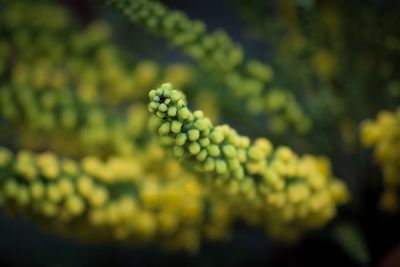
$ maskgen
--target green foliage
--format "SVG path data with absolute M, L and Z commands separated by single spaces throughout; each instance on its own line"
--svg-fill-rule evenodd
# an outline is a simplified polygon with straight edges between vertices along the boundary
M 363 238 L 357 227 L 348 223 L 340 223 L 336 225 L 332 231 L 332 237 L 337 243 L 348 255 L 350 257 L 358 264 L 365 266 L 370 263 L 369 251 Z

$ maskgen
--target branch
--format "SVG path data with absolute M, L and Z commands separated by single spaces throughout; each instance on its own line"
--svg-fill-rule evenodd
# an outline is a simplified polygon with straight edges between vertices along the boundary
M 287 147 L 279 147 L 275 150 L 267 138 L 258 138 L 252 143 L 248 137 L 241 136 L 233 129 L 227 125 L 214 126 L 210 120 L 200 111 L 192 112 L 188 107 L 183 93 L 174 89 L 171 84 L 166 83 L 159 88 L 149 92 L 149 110 L 157 119 L 158 133 L 165 145 L 171 147 L 175 156 L 182 161 L 185 166 L 192 167 L 205 180 L 220 184 L 221 190 L 227 192 L 235 199 L 243 200 L 249 211 L 261 205 L 261 209 L 266 215 L 264 223 L 273 235 L 295 237 L 304 230 L 321 226 L 330 220 L 336 214 L 336 205 L 346 203 L 348 196 L 347 189 L 343 183 L 333 177 L 327 160 L 308 155 L 299 157 Z

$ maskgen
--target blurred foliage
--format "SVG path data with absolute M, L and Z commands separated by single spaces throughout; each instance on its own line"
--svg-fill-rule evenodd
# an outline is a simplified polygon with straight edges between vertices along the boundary
M 253 116 L 261 114 L 267 114 L 277 122 L 269 122 L 269 127 L 272 132 L 279 133 L 290 130 L 289 126 L 294 126 L 294 130 L 300 133 L 305 133 L 310 130 L 312 123 L 290 91 L 279 89 L 269 90 L 274 73 L 270 66 L 257 60 L 245 60 L 242 48 L 233 42 L 223 29 L 208 33 L 204 23 L 197 20 L 191 20 L 182 12 L 171 10 L 159 2 L 143 0 L 133 1 L 116 0 L 109 3 L 119 10 L 132 21 L 156 35 L 165 37 L 172 44 L 197 61 L 200 67 L 211 75 L 230 91 L 229 95 L 241 102 L 245 108 L 244 112 Z M 220 97 L 227 95 L 225 89 Z
M 393 112 L 385 111 L 380 111 L 377 116 L 376 120 L 366 120 L 361 125 L 361 139 L 365 147 L 374 147 L 374 157 L 378 165 L 382 168 L 384 179 L 384 191 L 380 203 L 383 209 L 393 212 L 397 212 L 399 208 L 399 195 L 398 195 L 400 188 L 400 108 Z
M 365 265 L 370 262 L 368 233 L 354 221 L 361 220 L 369 208 L 365 196 L 371 191 L 384 194 L 371 204 L 393 213 L 398 212 L 400 171 L 400 109 L 400 35 L 398 30 L 400 5 L 397 1 L 292 1 L 234 0 L 234 6 L 245 21 L 245 34 L 264 44 L 269 52 L 264 58 L 253 59 L 223 30 L 208 31 L 205 22 L 189 18 L 185 12 L 174 10 L 162 2 L 146 0 L 112 0 L 95 7 L 107 10 L 93 19 L 78 20 L 74 4 L 45 1 L 1 1 L 0 13 L 0 207 L 10 216 L 23 216 L 45 230 L 82 241 L 96 243 L 109 242 L 144 245 L 154 244 L 167 250 L 198 251 L 203 240 L 227 240 L 239 225 L 264 230 L 270 238 L 295 244 L 309 232 L 328 226 L 329 238 L 343 248 L 357 264 Z M 129 47 L 129 41 L 121 45 L 115 39 L 119 24 L 107 16 L 125 17 L 142 31 L 164 39 L 175 49 L 188 57 L 190 61 L 172 63 L 144 57 Z M 382 168 L 382 172 L 374 171 L 374 162 Z M 373 157 L 363 147 L 374 148 Z M 342 212 L 337 206 L 350 202 Z M 385 214 L 377 212 L 373 214 L 385 218 Z
M 332 233 L 334 236 L 331 238 L 335 239 L 342 249 L 346 250 L 348 255 L 354 259 L 354 261 L 364 266 L 370 262 L 370 258 L 369 253 L 364 240 L 357 227 L 348 223 L 340 223 L 334 226 Z
M 192 75 L 192 67 L 182 64 L 173 64 L 161 70 L 158 64 L 148 61 L 141 61 L 130 68 L 121 53 L 110 43 L 108 25 L 101 21 L 92 23 L 83 31 L 77 30 L 62 8 L 46 4 L 29 5 L 25 3 L 9 5 L 3 23 L 7 30 L 3 44 L 3 60 L 7 65 L 3 68 L 1 92 L 2 128 L 2 139 L 19 152 L 14 154 L 4 147 L 1 151 L 1 170 L 2 204 L 10 214 L 23 213 L 47 228 L 86 240 L 129 240 L 137 242 L 147 242 L 157 239 L 167 247 L 196 250 L 203 231 L 212 239 L 224 238 L 229 231 L 231 216 L 227 211 L 229 204 L 220 201 L 218 196 L 201 187 L 191 174 L 184 171 L 176 161 L 168 160 L 146 130 L 148 116 L 142 98 L 147 95 L 146 87 L 156 83 L 158 79 L 170 79 L 179 84 L 185 84 Z M 44 20 L 35 19 L 38 13 Z

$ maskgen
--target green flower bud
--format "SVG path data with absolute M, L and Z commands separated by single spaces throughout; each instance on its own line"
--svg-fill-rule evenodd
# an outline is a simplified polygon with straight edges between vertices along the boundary
M 210 144 L 210 139 L 206 137 L 204 138 L 199 139 L 199 142 L 202 147 L 208 147 Z
M 171 125 L 171 130 L 172 132 L 177 134 L 180 133 L 182 127 L 182 123 L 178 121 L 173 121 Z
M 215 166 L 215 160 L 211 158 L 207 158 L 203 166 L 205 170 L 210 172 L 214 170 Z
M 200 120 L 204 117 L 204 113 L 202 111 L 198 110 L 194 112 L 193 113 L 194 117 L 199 120 L 196 121 L 200 121 L 202 121 Z M 200 126 L 202 123 L 200 122 Z
M 199 130 L 195 129 L 191 129 L 193 130 L 189 130 L 188 133 L 188 137 L 190 141 L 197 141 L 199 139 L 200 135 L 200 134 Z
M 188 148 L 189 152 L 193 155 L 195 155 L 199 153 L 201 149 L 201 147 L 198 142 L 192 142 L 189 146 Z
M 166 135 L 170 132 L 171 128 L 171 123 L 167 122 L 165 122 L 160 126 L 159 130 L 159 134 L 162 135 Z
M 156 94 L 156 90 L 151 90 L 148 95 L 149 95 L 149 98 L 152 99 L 153 99 L 154 96 L 155 98 Z
M 218 146 L 216 145 L 211 145 L 207 147 L 208 152 L 210 156 L 215 157 L 219 156 L 220 154 L 220 150 Z
M 213 131 L 210 136 L 211 141 L 216 144 L 219 144 L 223 142 L 224 138 L 223 134 L 218 131 Z
M 241 167 L 240 161 L 236 158 L 231 158 L 233 159 L 228 159 L 228 165 L 231 170 L 236 170 Z
M 175 143 L 175 144 L 179 146 L 183 146 L 185 143 L 187 139 L 187 135 L 184 133 L 180 133 L 176 136 Z
M 203 161 L 207 158 L 208 154 L 206 149 L 202 149 L 198 155 L 197 153 L 196 159 L 199 161 Z
M 173 102 L 177 102 L 181 97 L 179 92 L 175 90 L 172 90 L 171 93 L 171 99 Z
M 168 109 L 167 105 L 163 103 L 162 103 L 158 106 L 158 110 L 163 113 L 167 111 Z
M 180 117 L 184 120 L 188 119 L 190 117 L 190 113 L 188 109 L 185 107 L 178 110 L 178 116 Z
M 177 114 L 177 108 L 174 106 L 173 106 L 169 108 L 167 114 L 169 117 L 175 117 Z
M 160 105 L 156 102 L 150 102 L 149 107 L 151 112 L 152 110 L 152 112 L 158 110 L 159 106 Z
M 198 130 L 203 131 L 207 129 L 208 125 L 205 119 L 200 119 L 196 121 L 194 125 Z
M 233 177 L 239 180 L 243 179 L 245 176 L 244 169 L 242 168 L 236 168 L 238 169 L 234 169 L 233 173 Z
M 254 160 L 262 160 L 264 158 L 264 154 L 262 153 L 261 149 L 255 146 L 253 146 L 249 148 L 248 153 L 249 157 Z
M 225 161 L 221 160 L 216 160 L 216 172 L 219 174 L 223 174 L 227 172 L 227 165 Z
M 165 93 L 167 92 L 169 93 L 167 93 L 169 98 L 170 94 L 170 90 L 171 92 L 173 88 L 172 89 L 172 84 L 170 83 L 165 83 L 161 85 L 161 88 L 157 90 L 158 93 L 158 90 L 160 90 L 161 93 L 160 94 L 161 96 L 164 92 L 164 95 L 167 96 Z
M 226 157 L 229 158 L 235 158 L 237 155 L 235 147 L 231 145 L 226 145 L 222 147 L 223 152 Z

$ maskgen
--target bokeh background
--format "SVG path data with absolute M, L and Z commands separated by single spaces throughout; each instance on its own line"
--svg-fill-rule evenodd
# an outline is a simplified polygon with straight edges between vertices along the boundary
M 194 103 L 195 108 L 207 108 L 204 103 L 214 99 L 217 110 L 210 109 L 206 114 L 214 115 L 216 122 L 228 123 L 241 133 L 251 137 L 266 136 L 276 145 L 288 145 L 300 154 L 309 153 L 327 155 L 331 161 L 334 174 L 345 182 L 351 194 L 350 201 L 338 210 L 338 215 L 325 227 L 306 233 L 297 243 L 289 244 L 272 239 L 261 229 L 250 227 L 242 222 L 235 223 L 230 239 L 223 241 L 203 241 L 197 252 L 166 252 L 156 245 L 138 246 L 119 242 L 87 243 L 46 231 L 19 215 L 11 217 L 0 211 L 0 266 L 7 266 L 248 266 L 396 266 L 400 266 L 400 219 L 396 203 L 383 204 L 382 193 L 387 191 L 381 165 L 373 161 L 373 150 L 363 147 L 360 135 L 360 126 L 365 119 L 374 119 L 380 110 L 395 111 L 400 102 L 400 45 L 399 18 L 400 4 L 393 0 L 355 1 L 326 1 L 308 0 L 266 1 L 192 0 L 161 1 L 166 7 L 183 11 L 190 18 L 204 21 L 209 32 L 222 28 L 245 52 L 245 58 L 268 62 L 273 70 L 274 78 L 270 85 L 276 92 L 289 92 L 298 100 L 300 113 L 306 114 L 297 121 L 287 123 L 286 111 L 266 117 L 260 114 L 257 100 L 248 104 L 220 91 L 225 85 L 217 79 L 219 72 L 199 67 L 198 61 L 165 39 L 151 33 L 144 26 L 131 24 L 125 17 L 102 1 L 57 0 L 44 2 L 58 5 L 67 11 L 79 30 L 100 18 L 110 24 L 112 42 L 132 62 L 150 61 L 165 66 L 172 63 L 186 63 L 196 71 L 195 86 L 189 83 L 187 93 L 189 101 L 203 91 L 214 98 L 201 98 Z M 19 144 L 12 135 L 3 134 L 0 140 L 0 144 L 18 152 Z M 390 148 L 397 150 L 400 140 L 398 118 L 396 141 Z M 6 17 L 8 0 L 0 4 L 1 16 Z M 8 129 L 7 120 L 0 116 L 1 129 Z M 8 34 L 5 30 L 1 42 L 7 42 Z M 393 162 L 399 164 L 398 151 Z M 6 80 L 6 71 L 0 79 Z M 22 122 L 18 129 L 25 129 Z M 222 96 L 228 100 L 219 102 Z M 399 176 L 397 168 L 394 175 Z

